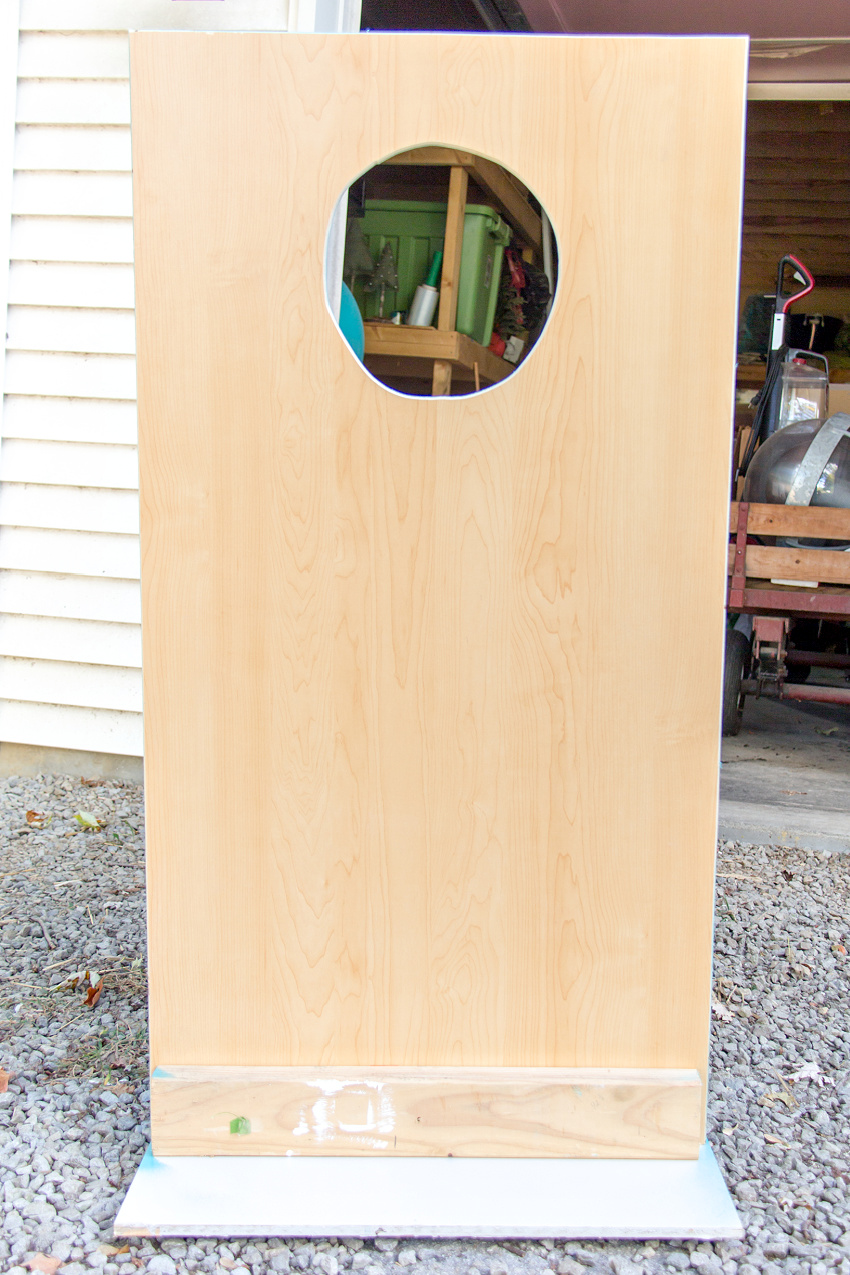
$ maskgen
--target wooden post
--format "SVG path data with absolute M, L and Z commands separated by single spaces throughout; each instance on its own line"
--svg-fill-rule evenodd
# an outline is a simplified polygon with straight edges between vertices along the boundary
M 450 170 L 449 190 L 437 327 L 439 331 L 454 331 L 458 300 L 458 289 L 468 182 L 467 170 L 460 166 L 452 166 Z M 452 366 L 450 362 L 435 359 L 433 370 L 432 395 L 437 396 L 451 394 Z

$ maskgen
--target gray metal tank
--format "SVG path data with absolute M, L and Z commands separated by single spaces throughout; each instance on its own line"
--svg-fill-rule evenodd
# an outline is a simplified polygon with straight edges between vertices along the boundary
M 842 414 L 830 418 L 804 420 L 778 430 L 760 446 L 748 468 L 742 499 L 749 502 L 785 504 L 813 441 L 828 421 L 841 420 Z M 819 474 L 813 475 L 814 485 L 810 500 L 794 500 L 790 502 L 820 506 L 850 508 L 850 436 L 840 437 L 822 467 L 818 466 Z M 850 427 L 849 416 L 844 418 Z

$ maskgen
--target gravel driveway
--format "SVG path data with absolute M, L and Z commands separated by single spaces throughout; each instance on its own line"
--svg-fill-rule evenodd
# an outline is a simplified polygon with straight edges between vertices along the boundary
M 833 1270 L 850 1275 L 850 957 L 850 857 L 727 843 L 722 845 L 718 870 L 714 1027 L 708 1132 L 748 1231 L 743 1243 L 693 1244 L 432 1242 L 425 1246 L 387 1240 L 331 1242 L 112 1241 L 111 1224 L 148 1139 L 144 948 L 143 807 L 140 787 L 43 775 L 37 779 L 0 780 L 0 1085 L 0 1141 L 0 1180 L 4 1199 L 0 1269 L 20 1275 L 36 1270 L 73 1275 L 99 1268 L 110 1274 L 205 1272 L 310 1271 L 332 1275 L 347 1267 L 368 1275 L 439 1272 L 445 1275 L 505 1275 L 533 1271 L 580 1275 L 592 1270 L 621 1275 L 704 1268 L 706 1275 L 824 1275 Z

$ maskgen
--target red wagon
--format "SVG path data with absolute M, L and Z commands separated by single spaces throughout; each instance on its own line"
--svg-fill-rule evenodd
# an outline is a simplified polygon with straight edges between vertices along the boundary
M 738 628 L 727 632 L 723 712 L 723 734 L 736 734 L 740 728 L 744 700 L 747 695 L 768 695 L 788 699 L 850 704 L 850 686 L 808 683 L 808 674 L 813 668 L 850 670 L 847 622 L 850 618 L 850 553 L 828 548 L 793 548 L 772 543 L 777 538 L 850 542 L 850 509 L 733 502 L 731 506 L 727 607 L 729 614 L 753 616 L 752 640 Z

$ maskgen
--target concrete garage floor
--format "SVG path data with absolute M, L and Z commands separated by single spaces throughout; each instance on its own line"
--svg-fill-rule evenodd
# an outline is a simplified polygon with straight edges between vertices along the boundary
M 850 850 L 850 706 L 746 698 L 740 735 L 723 739 L 718 835 L 724 839 L 760 844 L 779 844 L 819 850 Z

